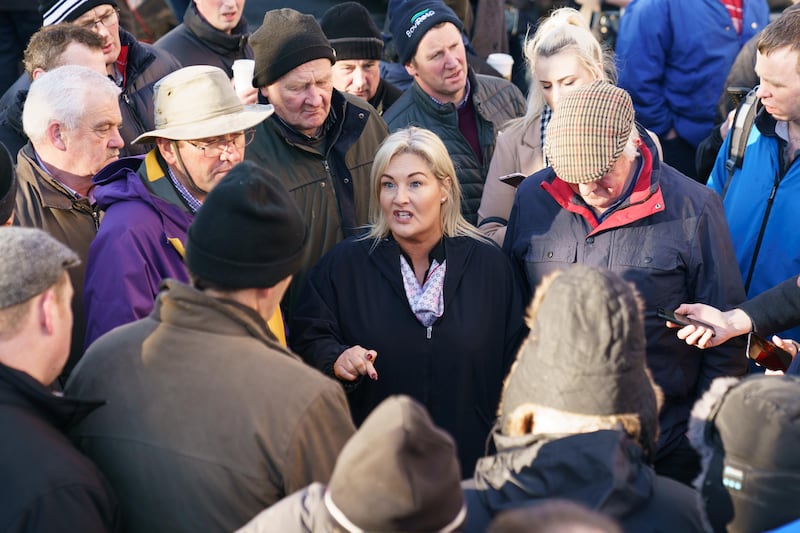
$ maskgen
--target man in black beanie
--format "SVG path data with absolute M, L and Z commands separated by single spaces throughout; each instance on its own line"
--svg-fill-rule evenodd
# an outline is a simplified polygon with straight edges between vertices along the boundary
M 336 89 L 358 96 L 366 100 L 382 115 L 403 92 L 385 80 L 381 79 L 379 65 L 383 50 L 383 44 L 380 31 L 375 24 L 366 8 L 357 2 L 345 2 L 331 7 L 320 20 L 320 24 L 336 53 L 336 62 L 333 67 L 333 84 Z
M 308 270 L 334 245 L 368 222 L 370 187 L 369 174 L 375 152 L 388 133 L 386 125 L 374 108 L 359 98 L 334 89 L 332 67 L 336 59 L 334 50 L 315 18 L 288 8 L 267 11 L 262 25 L 249 39 L 255 55 L 254 87 L 260 87 L 260 98 L 274 106 L 275 114 L 257 127 L 254 140 L 245 157 L 273 170 L 293 197 L 304 216 L 310 232 L 309 244 L 283 306 L 287 319 L 291 316 Z
M 391 132 L 413 125 L 430 129 L 442 139 L 452 157 L 462 189 L 462 214 L 470 223 L 477 224 L 477 214 L 498 131 L 503 124 L 513 118 L 523 116 L 526 109 L 525 99 L 513 84 L 500 78 L 477 74 L 468 66 L 466 52 L 462 37 L 462 23 L 455 13 L 440 0 L 394 0 L 389 2 L 390 26 L 399 59 L 414 82 L 383 116 Z
M 249 161 L 235 166 L 209 194 L 188 232 L 185 261 L 193 279 L 191 286 L 171 280 L 165 281 L 151 316 L 113 330 L 92 345 L 65 388 L 76 398 L 105 398 L 108 404 L 85 419 L 72 433 L 80 448 L 95 461 L 109 479 L 121 502 L 127 532 L 160 532 L 232 531 L 283 497 L 315 481 L 328 482 L 338 453 L 354 431 L 344 393 L 340 385 L 307 366 L 277 341 L 267 324 L 304 257 L 309 235 L 301 214 L 277 177 Z

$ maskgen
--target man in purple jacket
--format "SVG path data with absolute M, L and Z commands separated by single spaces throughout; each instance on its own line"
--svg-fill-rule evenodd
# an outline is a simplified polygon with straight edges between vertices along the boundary
M 138 137 L 134 143 L 154 143 L 158 147 L 143 157 L 123 158 L 100 171 L 94 178 L 94 194 L 98 206 L 105 212 L 97 236 L 90 247 L 84 289 L 84 300 L 87 312 L 86 347 L 110 329 L 147 316 L 152 309 L 161 280 L 168 277 L 188 282 L 188 275 L 183 262 L 183 245 L 189 225 L 208 193 L 244 156 L 244 149 L 252 138 L 252 128 L 273 114 L 271 105 L 242 105 L 225 73 L 215 66 L 192 66 L 178 70 L 159 81 L 155 88 L 155 129 Z

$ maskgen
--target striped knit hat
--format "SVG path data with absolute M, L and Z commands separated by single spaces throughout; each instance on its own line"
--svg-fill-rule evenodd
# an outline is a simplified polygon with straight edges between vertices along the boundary
M 40 0 L 39 5 L 39 10 L 43 17 L 43 26 L 51 25 L 63 22 L 72 22 L 88 11 L 100 5 L 111 5 L 116 9 L 117 5 L 115 0 Z
M 634 110 L 631 98 L 626 91 L 604 81 L 598 81 L 569 92 L 560 101 L 546 130 L 545 153 L 557 176 L 565 182 L 576 184 L 594 182 L 606 175 L 623 151 L 634 125 Z

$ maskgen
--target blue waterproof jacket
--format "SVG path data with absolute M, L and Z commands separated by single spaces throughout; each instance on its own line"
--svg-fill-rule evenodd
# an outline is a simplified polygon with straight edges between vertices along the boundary
M 775 194 L 746 297 L 751 298 L 781 283 L 789 277 L 800 273 L 800 232 L 797 228 L 797 200 L 800 196 L 800 160 L 796 159 L 782 172 L 780 143 L 775 131 L 776 120 L 762 109 L 756 119 L 755 126 L 751 129 L 741 169 L 736 169 L 723 200 L 723 204 L 742 278 L 747 279 L 760 230 L 765 216 L 770 195 Z M 730 141 L 730 134 L 722 146 L 707 185 L 721 194 L 727 180 L 728 173 L 725 167 Z M 800 326 L 778 335 L 800 340 Z
M 621 20 L 616 47 L 616 57 L 619 74 L 619 85 L 631 94 L 637 114 L 637 121 L 661 137 L 674 127 L 679 136 L 696 147 L 708 135 L 714 124 L 717 103 L 727 75 L 739 50 L 748 39 L 760 31 L 770 21 L 767 3 L 762 0 L 743 0 L 743 27 L 741 35 L 737 35 L 728 12 L 719 0 L 633 0 L 628 6 Z

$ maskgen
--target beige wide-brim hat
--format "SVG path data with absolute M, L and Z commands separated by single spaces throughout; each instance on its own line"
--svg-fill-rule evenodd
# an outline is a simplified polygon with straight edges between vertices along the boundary
M 198 65 L 180 69 L 164 77 L 156 83 L 154 97 L 154 121 L 156 129 L 147 132 L 134 139 L 133 144 L 152 143 L 157 138 L 164 138 L 172 140 L 190 140 L 201 139 L 229 134 L 251 128 L 265 120 L 275 111 L 272 105 L 242 105 L 227 75 L 218 67 Z

